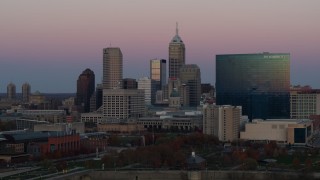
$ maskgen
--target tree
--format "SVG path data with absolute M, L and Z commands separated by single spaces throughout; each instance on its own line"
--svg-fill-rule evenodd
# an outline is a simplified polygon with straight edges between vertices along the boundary
M 292 163 L 293 167 L 296 169 L 298 169 L 300 166 L 300 159 L 298 157 L 294 157 Z
M 243 167 L 244 170 L 256 170 L 256 169 L 258 165 L 257 161 L 255 159 L 251 158 L 247 158 L 244 162 Z

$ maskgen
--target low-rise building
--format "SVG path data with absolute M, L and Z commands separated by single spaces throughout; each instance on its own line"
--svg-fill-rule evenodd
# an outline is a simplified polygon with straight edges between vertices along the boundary
M 254 119 L 252 123 L 247 123 L 245 127 L 245 131 L 240 132 L 240 139 L 246 140 L 269 141 L 276 141 L 282 143 L 289 144 L 306 144 L 310 138 L 313 130 L 313 126 L 312 121 L 308 120 L 284 119 L 270 119 L 264 120 L 258 119 Z
M 105 122 L 104 118 L 102 113 L 94 112 L 92 113 L 81 113 L 81 122 L 96 123 L 101 123 Z
M 113 133 L 128 134 L 132 134 L 145 131 L 146 130 L 143 125 L 139 124 L 136 122 L 132 122 L 130 123 L 102 123 L 97 125 L 98 131 L 101 132 Z
M 32 110 L 18 109 L 17 112 L 19 114 L 24 118 L 36 120 L 41 121 L 46 121 L 54 123 L 65 122 L 66 117 L 66 113 L 65 110 Z
M 75 131 L 73 132 L 79 133 L 83 133 L 85 132 L 85 128 L 84 123 L 80 122 L 75 122 L 71 123 L 63 123 L 45 124 L 38 124 L 34 125 L 34 131 L 48 131 L 63 132 L 67 131 L 70 132 Z

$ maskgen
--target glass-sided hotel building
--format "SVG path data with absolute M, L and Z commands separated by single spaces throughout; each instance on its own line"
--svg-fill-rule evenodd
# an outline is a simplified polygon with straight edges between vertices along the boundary
M 275 118 L 290 118 L 290 54 L 286 53 L 262 53 L 260 54 L 238 54 L 216 55 L 216 105 L 227 105 L 242 106 L 242 115 L 248 115 L 250 120 L 254 118 L 270 119 Z

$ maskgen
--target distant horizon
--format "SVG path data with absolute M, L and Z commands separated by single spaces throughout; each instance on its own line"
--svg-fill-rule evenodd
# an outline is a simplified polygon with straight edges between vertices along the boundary
M 88 68 L 94 71 L 97 84 L 102 82 L 102 49 L 109 46 L 120 47 L 123 54 L 123 77 L 137 79 L 149 75 L 149 61 L 154 58 L 165 59 L 168 67 L 168 49 L 170 40 L 174 37 L 176 21 L 179 25 L 179 34 L 186 47 L 186 64 L 196 64 L 200 67 L 202 83 L 209 83 L 215 86 L 215 56 L 221 54 L 248 54 L 268 52 L 273 53 L 291 53 L 290 77 L 292 85 L 309 85 L 314 88 L 320 88 L 319 70 L 320 44 L 319 32 L 320 26 L 318 22 L 320 1 L 312 0 L 307 2 L 298 0 L 282 1 L 271 0 L 267 1 L 244 0 L 240 1 L 203 1 L 195 3 L 191 0 L 177 1 L 155 1 L 142 0 L 135 2 L 113 1 L 86 1 L 72 0 L 40 1 L 32 0 L 26 1 L 4 0 L 0 2 L 0 92 L 5 94 L 7 85 L 11 82 L 15 84 L 17 92 L 21 92 L 21 85 L 27 81 L 31 86 L 31 92 L 39 91 L 43 93 L 76 93 L 76 80 L 82 71 Z

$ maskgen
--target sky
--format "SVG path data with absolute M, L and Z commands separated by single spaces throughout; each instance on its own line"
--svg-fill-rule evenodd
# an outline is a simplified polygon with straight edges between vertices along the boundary
M 179 25 L 179 34 L 186 45 L 186 64 L 196 64 L 201 68 L 202 83 L 215 83 L 215 54 L 222 54 L 261 53 L 266 52 L 291 54 L 291 85 L 310 85 L 314 88 L 320 88 L 320 28 L 320 0 L 303 1 L 299 0 L 198 0 L 163 0 L 159 1 L 143 0 L 32 0 L 25 1 L 13 0 L 0 0 L 0 92 L 6 92 L 6 86 L 11 82 L 17 86 L 17 92 L 21 92 L 22 83 L 28 82 L 31 86 L 31 92 L 39 91 L 43 93 L 76 93 L 76 80 L 83 70 L 89 68 L 94 71 L 97 83 L 102 82 L 102 49 L 106 47 L 120 47 L 123 54 L 123 78 L 138 78 L 149 75 L 149 60 L 155 58 L 168 59 L 168 50 L 169 42 L 175 34 L 176 21 Z

